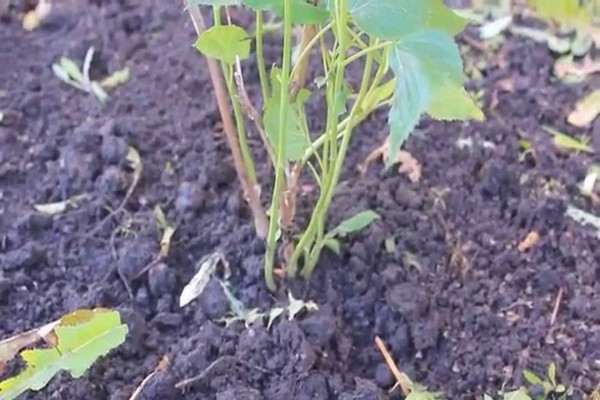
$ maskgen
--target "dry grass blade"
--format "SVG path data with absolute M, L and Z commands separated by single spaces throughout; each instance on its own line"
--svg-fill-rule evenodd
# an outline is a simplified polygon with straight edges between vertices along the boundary
M 143 380 L 140 384 L 132 394 L 129 400 L 137 400 L 143 390 L 158 372 L 166 370 L 170 366 L 170 362 L 168 356 L 164 356 L 159 362 L 156 368 L 147 376 Z
M 550 326 L 552 326 L 555 324 L 563 295 L 563 290 L 564 289 L 560 288 L 557 294 L 550 320 Z
M 409 384 L 404 376 L 397 367 L 395 362 L 393 358 L 387 349 L 383 341 L 376 335 L 375 343 L 384 358 L 386 363 L 390 369 L 402 391 L 405 397 L 409 395 L 410 391 Z

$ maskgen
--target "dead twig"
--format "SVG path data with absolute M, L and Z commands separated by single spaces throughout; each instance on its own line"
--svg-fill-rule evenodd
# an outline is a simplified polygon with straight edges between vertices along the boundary
M 387 349 L 383 341 L 377 335 L 375 338 L 375 343 L 384 358 L 385 361 L 392 373 L 396 379 L 397 383 L 400 387 L 402 392 L 405 397 L 409 395 L 410 391 L 409 384 L 406 379 L 400 371 L 397 366 L 391 355 Z
M 159 362 L 156 368 L 149 375 L 144 378 L 140 384 L 132 394 L 129 400 L 136 400 L 140 395 L 145 387 L 158 372 L 166 370 L 170 366 L 170 362 L 167 356 L 164 356 Z
M 186 387 L 202 380 L 208 376 L 213 370 L 221 364 L 226 363 L 237 363 L 242 365 L 256 370 L 269 375 L 270 371 L 258 366 L 249 363 L 241 360 L 234 356 L 224 356 L 217 359 L 210 364 L 199 374 L 193 377 L 185 379 L 174 385 L 178 389 L 182 389 Z
M 253 215 L 257 236 L 264 239 L 267 235 L 269 223 L 265 212 L 261 204 L 257 188 L 250 184 L 243 160 L 235 127 L 231 114 L 231 110 L 221 71 L 217 62 L 213 59 L 207 57 L 206 60 L 209 68 L 209 72 L 213 87 L 225 134 L 232 156 L 237 175 Z M 199 36 L 207 29 L 198 4 L 187 4 L 187 9 L 197 34 Z
M 555 324 L 559 310 L 563 295 L 563 289 L 561 286 L 558 291 L 555 301 L 553 309 L 550 320 L 550 326 L 552 326 Z

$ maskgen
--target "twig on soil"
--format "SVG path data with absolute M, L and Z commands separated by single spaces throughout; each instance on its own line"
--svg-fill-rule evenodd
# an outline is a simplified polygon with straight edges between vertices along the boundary
M 266 374 L 270 374 L 271 371 L 255 365 L 246 362 L 236 357 L 232 356 L 224 356 L 219 358 L 214 361 L 206 368 L 199 374 L 191 378 L 185 379 L 174 385 L 178 389 L 182 389 L 199 381 L 205 378 L 218 366 L 223 363 L 229 362 L 236 363 L 240 364 Z
M 162 357 L 157 366 L 149 375 L 144 378 L 140 384 L 132 394 L 129 400 L 136 400 L 140 395 L 145 387 L 158 372 L 166 370 L 170 366 L 170 362 L 168 356 Z
M 386 363 L 390 369 L 402 391 L 404 396 L 408 396 L 410 392 L 409 385 L 406 379 L 397 367 L 395 362 L 393 358 L 387 349 L 383 341 L 377 335 L 375 338 L 375 343 L 384 358 Z
M 269 224 L 266 214 L 261 204 L 257 188 L 250 184 L 247 173 L 245 169 L 234 123 L 231 114 L 231 108 L 228 101 L 228 97 L 219 66 L 215 60 L 207 57 L 206 60 L 208 64 L 210 77 L 214 88 L 218 107 L 223 125 L 224 131 L 232 156 L 237 175 L 253 215 L 257 234 L 261 238 L 266 238 Z M 197 34 L 199 36 L 207 29 L 198 4 L 188 4 L 187 9 Z
M 558 291 L 553 309 L 550 320 L 550 326 L 552 326 L 555 324 L 560 306 L 562 299 L 563 293 L 563 289 L 561 286 Z

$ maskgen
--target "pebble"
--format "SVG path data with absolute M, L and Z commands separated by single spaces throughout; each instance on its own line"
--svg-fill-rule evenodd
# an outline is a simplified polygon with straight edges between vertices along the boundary
M 219 283 L 215 280 L 208 281 L 209 282 L 200 296 L 199 300 L 201 308 L 209 319 L 217 319 L 223 316 L 229 309 L 229 303 Z
M 390 370 L 387 364 L 383 363 L 379 363 L 375 370 L 375 381 L 379 387 L 383 389 L 387 389 L 394 385 L 395 380 L 393 375 Z
M 175 277 L 173 271 L 164 263 L 159 263 L 151 268 L 148 272 L 148 285 L 150 293 L 157 298 L 170 293 L 174 290 L 176 282 L 175 281 Z
M 14 271 L 20 269 L 27 269 L 35 267 L 46 262 L 47 260 L 47 255 L 46 250 L 33 243 L 28 243 L 21 248 L 10 252 L 0 259 L 0 264 L 5 271 Z
M 203 191 L 199 184 L 191 182 L 184 182 L 180 184 L 177 192 L 177 196 L 175 202 L 175 207 L 177 211 L 181 213 L 190 212 L 196 211 L 201 208 L 204 202 L 204 196 Z

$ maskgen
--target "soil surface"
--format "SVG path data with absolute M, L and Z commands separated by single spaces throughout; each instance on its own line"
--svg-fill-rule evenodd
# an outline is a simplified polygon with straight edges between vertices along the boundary
M 373 115 L 355 131 L 351 153 L 330 214 L 330 226 L 369 207 L 383 216 L 376 224 L 344 241 L 341 256 L 325 253 L 311 282 L 293 282 L 273 296 L 265 289 L 261 269 L 264 244 L 255 239 L 223 136 L 204 61 L 191 46 L 195 34 L 179 2 L 158 0 L 69 0 L 55 3 L 52 15 L 32 34 L 23 31 L 15 15 L 3 15 L 0 21 L 0 110 L 6 113 L 0 129 L 0 334 L 1 338 L 41 325 L 77 308 L 102 306 L 119 309 L 131 330 L 125 344 L 95 364 L 83 378 L 75 380 L 64 373 L 41 392 L 24 395 L 32 399 L 126 399 L 166 354 L 172 366 L 154 377 L 138 399 L 400 399 L 398 392 L 388 393 L 394 380 L 373 342 L 377 334 L 386 343 L 403 372 L 452 399 L 481 399 L 484 392 L 496 393 L 504 382 L 518 387 L 523 368 L 541 372 L 554 360 L 562 382 L 577 389 L 573 398 L 580 398 L 598 383 L 600 362 L 600 247 L 595 233 L 564 216 L 569 203 L 598 214 L 599 209 L 580 196 L 578 188 L 594 155 L 557 152 L 541 126 L 546 125 L 577 136 L 593 136 L 597 163 L 600 152 L 600 126 L 587 132 L 570 128 L 564 120 L 589 84 L 564 85 L 551 76 L 553 56 L 544 45 L 512 37 L 487 54 L 464 44 L 469 66 L 478 64 L 480 73 L 468 85 L 483 94 L 486 123 L 440 123 L 424 120 L 405 147 L 422 163 L 422 178 L 417 183 L 376 161 L 362 177 L 355 168 L 386 136 L 386 111 Z M 279 320 L 268 330 L 262 323 L 246 328 L 242 322 L 226 326 L 219 321 L 230 308 L 219 282 L 212 280 L 200 299 L 181 309 L 178 295 L 194 273 L 200 258 L 222 250 L 232 270 L 231 289 L 246 307 L 266 310 L 286 302 L 287 292 L 320 305 L 317 312 L 303 313 L 295 321 Z M 90 73 L 95 80 L 127 65 L 132 73 L 129 81 L 111 92 L 106 106 L 57 80 L 50 65 L 64 55 L 81 61 L 90 45 L 97 50 Z M 136 279 L 158 251 L 160 236 L 152 211 L 157 204 L 177 227 L 168 259 Z M 60 201 L 86 193 L 79 206 L 51 218 L 35 212 L 32 205 Z M 134 176 L 125 159 L 129 145 L 140 153 L 144 172 L 130 199 L 121 206 Z M 251 96 L 258 91 L 254 59 L 244 64 Z M 525 252 L 516 246 L 532 231 L 539 232 L 539 242 Z M 319 106 L 311 108 L 311 124 L 322 125 Z M 266 54 L 276 59 L 278 38 L 272 37 Z M 563 294 L 553 325 L 551 316 L 560 290 Z M 299 212 L 300 220 L 307 219 L 308 195 Z M 528 153 L 519 146 L 522 137 L 533 143 Z M 181 389 L 175 384 L 193 376 L 197 380 Z M 512 79 L 512 93 L 502 90 L 504 79 Z M 252 136 L 252 146 L 259 148 L 259 138 Z

